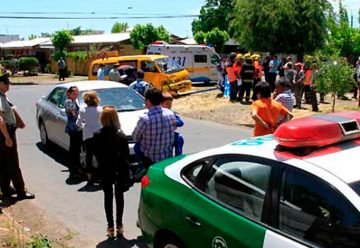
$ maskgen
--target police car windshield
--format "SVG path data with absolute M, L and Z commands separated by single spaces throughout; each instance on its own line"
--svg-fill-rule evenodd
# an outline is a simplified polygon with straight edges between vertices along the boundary
M 159 59 L 155 60 L 156 63 L 159 67 L 161 71 L 161 72 L 170 73 L 177 71 L 179 71 L 183 69 L 176 63 L 171 63 L 174 61 L 167 58 L 162 58 L 164 59 Z
M 350 186 L 360 197 L 360 181 L 357 181 L 352 183 L 351 182 Z
M 98 95 L 101 100 L 100 105 L 103 106 L 114 106 L 118 112 L 133 111 L 140 110 L 145 108 L 144 99 L 140 95 L 136 93 L 132 90 L 128 88 L 107 88 L 103 89 L 95 89 Z M 79 102 L 81 106 L 84 106 L 85 104 L 82 98 L 83 97 L 79 97 Z M 80 96 L 84 93 L 80 91 L 78 96 Z

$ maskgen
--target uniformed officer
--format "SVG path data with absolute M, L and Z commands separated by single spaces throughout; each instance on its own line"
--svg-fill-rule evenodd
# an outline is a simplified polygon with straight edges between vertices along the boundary
M 20 116 L 5 95 L 9 90 L 9 74 L 4 74 L 0 76 L 0 187 L 3 199 L 10 198 L 16 192 L 18 200 L 27 199 L 33 199 L 35 196 L 31 193 L 26 191 L 22 174 L 20 169 L 17 149 L 16 136 L 15 132 L 17 128 L 24 128 L 25 125 Z M 11 186 L 11 182 L 15 189 L 15 192 Z
M 244 55 L 245 61 L 245 62 L 242 66 L 241 74 L 242 82 L 242 83 L 238 97 L 239 101 L 242 101 L 244 97 L 244 94 L 246 94 L 245 97 L 246 102 L 249 103 L 250 101 L 250 95 L 254 77 L 255 72 L 255 68 L 250 54 L 249 53 Z

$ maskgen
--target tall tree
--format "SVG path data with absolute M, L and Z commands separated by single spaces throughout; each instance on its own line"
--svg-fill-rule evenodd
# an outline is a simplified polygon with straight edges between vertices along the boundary
M 348 15 L 347 11 L 343 6 L 341 0 L 340 0 L 339 5 L 338 14 L 331 12 L 328 18 L 328 33 L 326 45 L 324 47 L 322 51 L 329 55 L 336 54 L 350 58 L 352 54 L 360 52 L 359 44 L 360 40 L 360 30 L 356 28 L 351 27 L 349 23 Z
M 198 44 L 204 44 L 206 39 L 206 35 L 207 33 L 202 32 L 204 31 L 200 31 L 196 33 L 195 32 L 194 39 Z
M 150 44 L 158 40 L 166 41 L 167 42 L 171 42 L 171 38 L 170 34 L 163 26 L 155 27 L 150 23 L 143 25 L 138 24 L 134 27 L 130 34 L 130 39 L 132 44 L 134 48 L 139 49 L 144 49 Z
M 212 45 L 215 47 L 216 51 L 222 51 L 223 49 L 223 45 L 229 38 L 228 32 L 219 30 L 217 27 L 215 28 L 206 34 L 206 41 L 207 43 Z
M 67 30 L 60 30 L 62 31 L 57 31 L 52 35 L 51 40 L 53 45 L 56 49 L 62 53 L 71 43 L 73 41 L 73 37 L 69 31 Z
M 326 16 L 332 5 L 326 0 L 259 0 L 255 1 L 251 0 L 235 0 L 234 19 L 232 22 L 232 27 L 234 31 L 234 37 L 246 48 L 253 50 L 276 52 L 296 53 L 301 56 L 305 53 L 314 51 L 323 46 L 326 35 Z
M 228 23 L 232 20 L 232 13 L 234 6 L 234 0 L 206 0 L 205 5 L 201 8 L 199 17 L 192 22 L 192 29 L 193 35 L 200 31 L 207 32 L 211 31 L 213 28 L 217 27 L 221 30 L 228 31 L 229 27 Z
M 111 32 L 112 33 L 119 33 L 124 32 L 129 28 L 128 23 L 123 23 L 115 22 L 112 27 Z

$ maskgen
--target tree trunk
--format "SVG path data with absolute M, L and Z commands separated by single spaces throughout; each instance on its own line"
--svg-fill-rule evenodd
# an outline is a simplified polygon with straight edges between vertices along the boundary
M 336 94 L 332 94 L 332 112 L 335 112 L 335 108 Z

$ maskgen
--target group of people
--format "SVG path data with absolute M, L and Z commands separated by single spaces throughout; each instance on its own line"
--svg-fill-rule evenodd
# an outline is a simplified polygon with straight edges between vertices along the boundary
M 108 225 L 107 233 L 110 238 L 123 233 L 122 217 L 124 206 L 124 193 L 131 187 L 133 180 L 130 165 L 130 155 L 128 141 L 125 135 L 121 130 L 120 122 L 125 120 L 119 120 L 116 109 L 111 106 L 100 107 L 100 99 L 95 91 L 87 91 L 82 96 L 86 105 L 83 109 L 77 103 L 78 95 L 78 88 L 74 86 L 68 89 L 65 104 L 65 108 L 67 115 L 67 123 L 65 131 L 70 137 L 69 164 L 70 179 L 76 179 L 82 177 L 84 171 L 87 176 L 88 184 L 93 184 L 96 178 L 100 183 L 104 192 L 104 205 Z M 171 110 L 173 99 L 171 95 L 156 88 L 147 87 L 144 91 L 145 105 L 148 110 L 139 120 L 132 136 L 136 143 L 134 149 L 139 165 L 134 176 L 140 178 L 150 165 L 164 159 L 174 156 L 182 154 L 182 149 L 184 142 L 182 136 L 175 132 L 176 128 L 184 124 L 180 117 Z M 79 156 L 82 143 L 86 146 L 86 168 L 80 167 Z M 116 229 L 114 224 L 113 211 L 113 198 L 114 194 L 116 203 Z M 99 168 L 94 169 L 93 162 L 95 156 Z
M 10 203 L 17 200 L 30 199 L 35 198 L 35 195 L 26 190 L 24 181 L 19 164 L 19 160 L 17 148 L 16 132 L 18 128 L 22 129 L 25 128 L 25 124 L 16 108 L 9 100 L 7 96 L 10 86 L 9 73 L 0 75 L 0 180 L 1 200 Z

